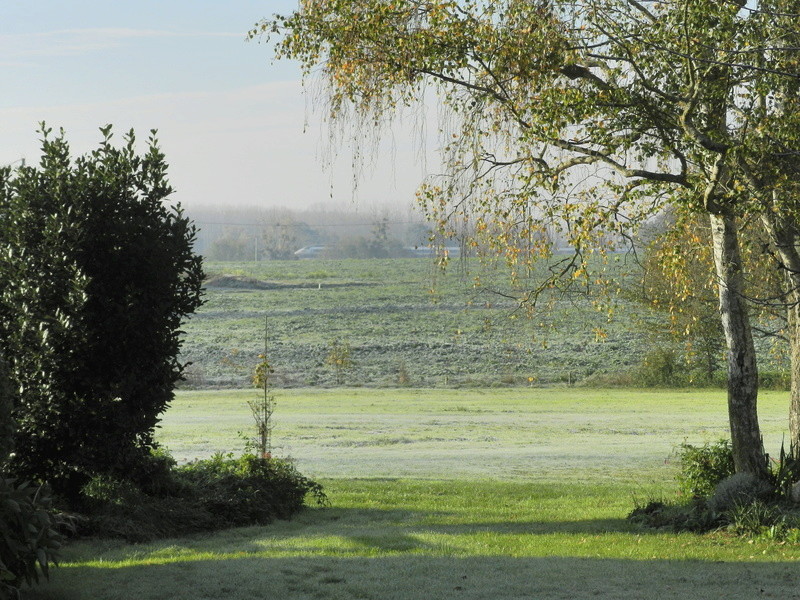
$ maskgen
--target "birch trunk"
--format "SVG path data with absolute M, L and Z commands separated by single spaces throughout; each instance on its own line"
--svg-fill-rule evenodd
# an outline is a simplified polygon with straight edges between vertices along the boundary
M 747 472 L 765 478 L 767 466 L 757 414 L 758 376 L 755 351 L 749 319 L 744 301 L 742 265 L 735 218 L 729 214 L 710 214 L 715 265 L 718 279 L 720 313 L 728 350 L 727 360 L 728 372 L 728 407 L 733 453 L 736 472 Z
M 791 382 L 789 417 L 790 441 L 790 451 L 793 457 L 800 458 L 800 253 L 798 249 L 798 235 L 797 228 L 780 221 L 776 216 L 776 212 L 773 210 L 765 213 L 762 220 L 775 246 L 786 274 L 787 287 L 785 300 L 787 309 L 787 335 L 790 347 L 790 360 Z
M 788 325 L 787 329 L 790 346 L 790 356 L 791 384 L 789 416 L 790 442 L 790 453 L 795 458 L 800 458 L 800 308 L 796 292 L 793 299 L 794 304 L 788 305 Z

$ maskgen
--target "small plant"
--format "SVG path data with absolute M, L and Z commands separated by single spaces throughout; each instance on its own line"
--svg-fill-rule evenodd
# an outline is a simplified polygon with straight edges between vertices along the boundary
M 408 386 L 411 382 L 411 377 L 409 372 L 408 367 L 405 360 L 400 359 L 397 365 L 396 372 L 396 383 L 401 386 Z
M 272 416 L 274 411 L 275 399 L 271 391 L 270 379 L 274 371 L 267 359 L 268 343 L 268 325 L 265 317 L 264 346 L 264 352 L 258 356 L 259 360 L 252 375 L 252 384 L 263 392 L 258 399 L 248 400 L 247 403 L 255 422 L 256 436 L 254 447 L 260 457 L 270 459 L 272 450 Z M 245 449 L 249 449 L 247 443 Z
M 23 582 L 30 585 L 39 581 L 40 573 L 47 579 L 50 564 L 57 564 L 58 552 L 63 541 L 62 536 L 57 530 L 57 523 L 51 511 L 51 499 L 49 489 L 44 486 L 37 487 L 26 483 L 19 484 L 13 479 L 0 477 L 0 599 L 19 597 L 19 587 Z
M 800 458 L 795 450 L 792 446 L 787 454 L 784 443 L 782 443 L 778 460 L 774 465 L 772 471 L 772 476 L 775 489 L 778 495 L 788 500 L 797 501 L 796 494 L 793 488 L 800 479 Z
M 769 538 L 778 540 L 785 538 L 791 528 L 785 514 L 777 506 L 766 503 L 760 500 L 738 503 L 733 506 L 728 513 L 729 524 L 728 529 L 737 535 L 744 536 L 757 536 L 762 535 Z
M 334 370 L 337 384 L 341 386 L 344 382 L 346 372 L 354 367 L 354 363 L 352 359 L 352 351 L 350 345 L 335 338 L 330 344 L 328 353 L 324 362 Z
M 682 495 L 689 497 L 710 497 L 714 491 L 715 487 L 724 479 L 735 473 L 732 449 L 728 440 L 722 439 L 715 443 L 707 443 L 702 446 L 696 446 L 684 443 L 679 447 L 678 453 L 681 468 L 678 476 L 679 490 Z

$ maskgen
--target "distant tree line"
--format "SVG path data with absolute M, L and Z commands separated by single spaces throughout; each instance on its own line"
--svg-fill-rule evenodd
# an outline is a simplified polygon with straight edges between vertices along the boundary
M 391 258 L 409 256 L 408 248 L 427 247 L 431 233 L 430 227 L 416 217 L 386 216 L 370 219 L 356 213 L 338 212 L 291 211 L 283 209 L 264 211 L 251 211 L 240 209 L 213 213 L 202 211 L 198 212 L 199 237 L 205 241 L 201 251 L 208 260 L 233 261 L 284 260 L 298 258 L 295 254 L 301 248 L 312 246 L 325 247 L 317 256 L 325 258 Z

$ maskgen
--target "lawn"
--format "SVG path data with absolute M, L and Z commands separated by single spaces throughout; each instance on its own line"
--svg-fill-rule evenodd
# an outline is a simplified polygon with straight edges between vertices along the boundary
M 734 539 L 723 533 L 702 536 L 640 530 L 624 521 L 635 500 L 673 494 L 674 446 L 685 439 L 696 444 L 722 436 L 726 426 L 724 394 L 717 391 L 612 391 L 565 388 L 498 390 L 293 390 L 279 393 L 274 436 L 283 453 L 293 455 L 302 471 L 323 481 L 333 506 L 308 510 L 289 522 L 132 546 L 114 541 L 84 541 L 72 544 L 50 583 L 26 595 L 37 599 L 328 598 L 743 598 L 796 596 L 800 575 L 795 562 L 800 546 Z M 182 393 L 165 416 L 160 437 L 179 460 L 242 447 L 236 432 L 249 427 L 245 399 L 254 392 L 205 392 Z M 760 406 L 768 451 L 777 452 L 786 415 L 786 393 L 764 393 Z

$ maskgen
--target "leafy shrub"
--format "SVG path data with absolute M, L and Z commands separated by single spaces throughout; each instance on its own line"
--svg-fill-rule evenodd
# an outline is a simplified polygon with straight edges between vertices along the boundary
M 51 501 L 48 488 L 24 484 L 17 484 L 14 479 L 0 477 L 0 598 L 10 598 L 18 595 L 18 587 L 24 582 L 28 584 L 38 582 L 40 571 L 47 578 L 49 565 L 56 562 L 62 538 L 56 528 L 57 524 L 50 511 Z
M 759 388 L 762 389 L 769 390 L 788 391 L 791 386 L 791 374 L 787 371 L 759 371 Z
M 717 514 L 729 511 L 738 506 L 745 506 L 754 502 L 768 499 L 774 493 L 771 485 L 750 473 L 737 473 L 720 481 L 715 487 L 713 495 L 708 499 L 708 509 Z
M 639 382 L 638 374 L 627 371 L 620 371 L 611 373 L 599 372 L 594 372 L 581 379 L 576 378 L 574 384 L 578 387 L 585 387 L 592 388 L 597 387 L 601 388 L 616 387 L 636 387 Z
M 82 490 L 88 517 L 83 526 L 84 533 L 124 538 L 130 541 L 140 541 L 238 526 L 269 524 L 275 519 L 288 519 L 303 507 L 306 496 L 310 495 L 318 505 L 326 505 L 327 499 L 321 486 L 300 474 L 289 461 L 274 458 L 266 459 L 249 454 L 238 458 L 217 453 L 214 457 L 169 470 L 169 479 L 146 491 L 142 485 L 105 476 L 94 477 Z
M 246 454 L 239 458 L 228 455 L 217 454 L 210 459 L 189 464 L 179 470 L 181 480 L 202 493 L 199 499 L 209 512 L 229 526 L 269 523 L 276 518 L 286 519 L 302 508 L 305 496 L 309 493 L 319 505 L 325 505 L 327 499 L 321 486 L 300 474 L 289 461 L 274 458 L 264 459 L 251 454 Z
M 2 358 L 7 361 L 15 388 L 15 452 L 8 466 L 11 473 L 25 479 L 49 481 L 56 492 L 70 502 L 77 501 L 80 489 L 95 473 L 126 474 L 154 443 L 153 434 L 160 415 L 172 400 L 174 385 L 182 377 L 180 325 L 202 303 L 202 261 L 193 251 L 195 228 L 178 207 L 173 209 L 163 201 L 173 192 L 166 178 L 167 163 L 153 134 L 143 155 L 137 155 L 133 131 L 125 136 L 121 148 L 111 144 L 111 126 L 101 129 L 103 137 L 98 150 L 74 159 L 63 133 L 53 138 L 44 126 L 40 164 L 0 168 L 0 274 L 0 333 Z
M 707 443 L 702 446 L 695 446 L 685 443 L 680 446 L 678 453 L 681 468 L 678 477 L 679 489 L 682 494 L 689 497 L 710 497 L 716 486 L 724 479 L 733 475 L 735 471 L 731 446 L 729 441 L 722 439 L 715 443 Z

